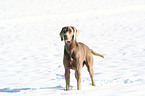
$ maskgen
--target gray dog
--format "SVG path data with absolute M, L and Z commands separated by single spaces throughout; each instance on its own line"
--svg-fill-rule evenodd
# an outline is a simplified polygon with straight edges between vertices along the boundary
M 69 90 L 70 82 L 70 69 L 76 70 L 75 71 L 75 76 L 77 80 L 77 89 L 80 90 L 81 88 L 81 70 L 84 65 L 86 65 L 92 81 L 92 86 L 95 86 L 95 83 L 93 78 L 94 74 L 93 69 L 93 57 L 92 53 L 93 54 L 97 56 L 101 56 L 100 57 L 104 58 L 104 56 L 100 54 L 95 52 L 86 45 L 82 43 L 76 41 L 76 39 L 79 34 L 78 30 L 74 27 L 68 26 L 67 27 L 63 27 L 60 33 L 61 41 L 63 41 L 64 39 L 65 44 L 64 51 L 64 55 L 63 62 L 65 69 L 65 74 L 66 86 L 66 90 Z

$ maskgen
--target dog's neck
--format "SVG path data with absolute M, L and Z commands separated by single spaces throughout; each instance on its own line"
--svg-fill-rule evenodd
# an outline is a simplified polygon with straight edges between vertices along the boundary
M 79 46 L 78 45 L 77 41 L 76 40 L 72 40 L 69 42 L 65 42 L 65 49 L 68 55 L 68 61 L 70 61 L 70 63 L 73 59 L 73 57 L 72 57 L 75 47 Z
M 69 42 L 65 42 L 65 48 L 68 54 L 72 54 L 72 53 L 76 46 L 77 48 L 78 44 L 76 40 L 72 40 Z
M 72 50 L 77 46 L 78 46 L 78 44 L 76 40 L 72 40 L 68 42 L 65 42 L 65 47 L 67 51 L 71 51 Z

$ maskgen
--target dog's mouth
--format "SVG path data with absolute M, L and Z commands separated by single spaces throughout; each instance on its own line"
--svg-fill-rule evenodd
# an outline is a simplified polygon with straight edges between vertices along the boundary
M 65 43 L 70 43 L 72 41 L 69 40 L 65 40 Z

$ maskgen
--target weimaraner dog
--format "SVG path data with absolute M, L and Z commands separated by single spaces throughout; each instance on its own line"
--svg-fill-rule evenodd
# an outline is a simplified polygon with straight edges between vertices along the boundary
M 86 65 L 92 81 L 92 86 L 96 86 L 93 78 L 94 74 L 93 69 L 93 57 L 92 53 L 93 54 L 97 56 L 101 56 L 100 57 L 104 58 L 104 56 L 100 54 L 95 52 L 86 45 L 80 42 L 77 42 L 76 39 L 79 34 L 78 30 L 75 27 L 69 26 L 65 27 L 63 27 L 60 33 L 61 41 L 64 41 L 65 42 L 64 53 L 63 63 L 65 68 L 65 76 L 66 84 L 66 88 L 67 92 L 69 90 L 70 82 L 70 69 L 76 70 L 75 71 L 75 76 L 77 80 L 77 90 L 80 90 L 81 88 L 81 70 L 84 65 Z

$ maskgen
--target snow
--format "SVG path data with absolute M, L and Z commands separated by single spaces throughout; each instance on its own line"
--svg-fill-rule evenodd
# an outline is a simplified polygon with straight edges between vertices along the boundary
M 85 1 L 79 0 L 60 0 L 40 0 L 3 0 L 0 4 L 0 96 L 67 96 L 65 95 L 74 96 L 88 96 L 92 95 L 103 96 L 145 96 L 144 88 L 145 90 L 145 58 L 144 60 L 145 54 L 145 26 L 145 0 L 83 0 Z M 64 69 L 62 61 L 63 59 L 63 54 L 64 42 L 61 42 L 59 35 L 62 27 L 71 25 L 74 26 L 78 29 L 80 33 L 77 39 L 79 42 L 83 42 L 95 51 L 104 55 L 105 57 L 104 59 L 94 56 L 94 79 L 97 87 L 92 87 L 90 78 L 86 66 L 82 70 L 82 90 L 78 91 L 76 87 L 76 80 L 74 75 L 74 71 L 71 71 L 71 82 L 70 91 L 65 91 Z

